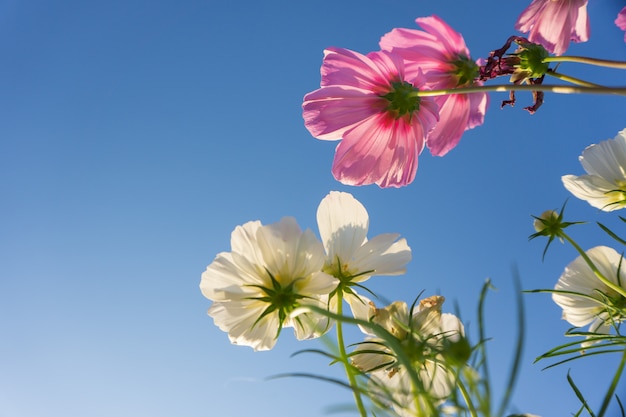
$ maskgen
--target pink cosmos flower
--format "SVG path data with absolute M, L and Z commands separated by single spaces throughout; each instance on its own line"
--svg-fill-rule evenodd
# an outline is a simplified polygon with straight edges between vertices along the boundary
M 407 76 L 412 76 L 420 71 L 424 72 L 428 86 L 432 89 L 446 89 L 483 84 L 475 81 L 479 74 L 479 66 L 470 57 L 469 51 L 461 34 L 456 32 L 437 16 L 417 18 L 415 22 L 425 30 L 420 30 L 399 28 L 393 30 L 382 37 L 380 43 L 381 49 L 397 53 L 403 57 Z M 426 140 L 426 145 L 434 156 L 443 156 L 458 144 L 464 131 L 482 124 L 489 101 L 488 93 L 474 93 L 439 96 L 434 99 L 440 107 L 440 121 L 429 134 Z
M 417 97 L 414 93 L 423 87 L 425 81 L 421 73 L 409 77 L 405 76 L 402 59 L 388 52 L 378 51 L 365 55 L 342 48 L 330 48 L 324 51 L 324 58 L 321 70 L 321 88 L 305 95 L 303 105 L 303 116 L 306 127 L 314 137 L 324 140 L 342 140 L 337 147 L 333 163 L 332 172 L 335 178 L 344 184 L 353 185 L 377 184 L 381 187 L 400 187 L 412 182 L 416 174 L 418 156 L 424 148 L 425 137 L 438 120 L 438 108 L 433 99 Z
M 626 31 L 626 7 L 624 7 L 618 14 L 617 19 L 616 17 L 615 23 L 619 28 Z M 626 43 L 626 33 L 624 36 L 624 40 Z
M 588 0 L 533 0 L 531 4 L 521 13 L 515 25 L 516 29 L 524 33 L 529 32 L 528 38 L 530 42 L 541 44 L 549 51 L 557 55 L 563 54 L 569 46 L 570 41 L 579 42 L 586 42 L 589 37 L 589 23 L 587 15 L 587 6 Z

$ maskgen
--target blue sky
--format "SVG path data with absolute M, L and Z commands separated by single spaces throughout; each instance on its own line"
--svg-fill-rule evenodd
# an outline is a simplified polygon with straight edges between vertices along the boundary
M 321 416 L 333 405 L 351 403 L 349 393 L 324 382 L 296 379 L 264 380 L 274 374 L 301 371 L 341 376 L 341 370 L 312 355 L 289 356 L 298 349 L 320 347 L 319 341 L 299 343 L 285 331 L 274 350 L 260 353 L 232 345 L 205 313 L 210 304 L 198 291 L 200 275 L 218 252 L 229 251 L 231 229 L 252 219 L 270 223 L 288 215 L 316 233 L 315 213 L 320 200 L 331 190 L 349 191 L 369 209 L 371 234 L 401 232 L 414 252 L 406 276 L 372 278 L 370 287 L 388 299 L 410 301 L 420 292 L 445 295 L 450 313 L 457 303 L 469 332 L 475 330 L 475 310 L 482 283 L 489 277 L 498 289 L 488 295 L 487 322 L 494 382 L 501 386 L 512 356 L 516 323 L 511 269 L 517 265 L 524 289 L 552 288 L 565 266 L 577 256 L 571 247 L 555 243 L 542 263 L 543 241 L 527 241 L 533 231 L 531 215 L 560 207 L 568 197 L 567 216 L 590 223 L 569 230 L 584 248 L 614 243 L 593 224 L 597 220 L 623 231 L 616 219 L 570 196 L 561 183 L 561 175 L 583 173 L 577 158 L 586 145 L 613 137 L 626 126 L 624 97 L 547 95 L 544 106 L 532 117 L 521 109 L 531 97 L 518 93 L 518 107 L 499 109 L 503 95 L 493 95 L 484 125 L 466 133 L 458 147 L 441 159 L 423 152 L 415 182 L 406 188 L 382 190 L 375 186 L 352 188 L 336 183 L 330 172 L 335 144 L 313 139 L 303 126 L 300 107 L 303 95 L 317 88 L 323 48 L 336 45 L 366 53 L 376 49 L 380 37 L 394 27 L 413 27 L 415 17 L 437 14 L 463 35 L 474 58 L 485 56 L 514 33 L 513 24 L 527 1 L 495 2 L 478 8 L 474 2 L 406 0 L 292 2 L 145 1 L 135 0 L 101 2 L 0 0 L 0 286 L 0 417 L 201 416 Z M 618 357 L 591 358 L 544 372 L 532 359 L 566 340 L 562 335 L 569 327 L 547 294 L 525 295 L 528 327 L 523 369 L 511 411 L 549 416 L 575 412 L 578 402 L 564 380 L 569 370 L 596 410 Z M 626 60 L 623 32 L 612 24 L 624 1 L 604 0 L 590 3 L 591 41 L 570 47 L 570 54 Z M 623 75 L 614 70 L 590 70 L 568 63 L 561 71 L 609 85 L 623 84 Z

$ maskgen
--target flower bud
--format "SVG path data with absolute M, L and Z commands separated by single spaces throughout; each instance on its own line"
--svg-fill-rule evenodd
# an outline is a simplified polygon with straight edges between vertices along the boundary
M 556 211 L 552 210 L 548 210 L 544 212 L 538 217 L 534 220 L 533 224 L 535 231 L 539 233 L 543 231 L 559 220 L 559 215 Z

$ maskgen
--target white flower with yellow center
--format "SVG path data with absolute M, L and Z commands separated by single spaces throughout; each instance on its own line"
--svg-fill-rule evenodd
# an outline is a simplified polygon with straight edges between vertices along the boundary
M 400 362 L 394 352 L 382 338 L 370 337 L 360 344 L 352 356 L 353 365 L 370 375 L 370 388 L 382 401 L 386 399 L 400 417 L 427 416 L 435 412 L 435 408 L 444 402 L 454 389 L 455 377 L 450 368 L 459 364 L 457 350 L 453 348 L 454 354 L 448 356 L 446 350 L 453 345 L 464 343 L 464 327 L 458 318 L 451 314 L 441 313 L 444 296 L 433 296 L 420 301 L 419 305 L 410 312 L 406 302 L 395 302 L 384 308 L 378 309 L 371 303 L 369 316 L 372 322 L 381 326 L 399 341 L 404 354 L 408 357 L 417 373 L 420 386 L 415 387 L 407 370 Z M 467 346 L 467 354 L 469 357 L 469 346 Z
M 268 350 L 273 347 L 282 328 L 293 327 L 296 337 L 300 340 L 318 337 L 329 329 L 329 320 L 323 316 L 297 308 L 310 305 L 328 309 L 328 294 L 336 288 L 338 283 L 336 279 L 322 271 L 325 259 L 323 246 L 309 229 L 302 232 L 294 219 L 287 216 L 277 223 L 263 226 L 259 221 L 249 222 L 236 228 L 231 235 L 231 252 L 219 253 L 202 275 L 200 286 L 203 295 L 214 302 L 207 312 L 220 329 L 228 333 L 230 341 L 234 344 L 251 346 L 254 350 Z
M 406 265 L 411 259 L 411 251 L 404 238 L 398 239 L 400 234 L 392 233 L 382 234 L 368 240 L 367 235 L 369 227 L 369 216 L 364 206 L 349 193 L 332 191 L 320 203 L 317 213 L 317 220 L 321 238 L 326 252 L 326 258 L 323 269 L 327 273 L 334 276 L 339 280 L 344 299 L 349 303 L 353 311 L 364 308 L 368 308 L 366 299 L 358 296 L 353 287 L 365 281 L 374 275 L 398 275 L 406 272 Z
M 626 128 L 613 139 L 606 140 L 588 147 L 583 152 L 579 159 L 587 174 L 579 176 L 571 175 L 566 175 L 561 178 L 566 189 L 579 198 L 586 201 L 591 205 L 604 211 L 612 211 L 626 207 Z
M 563 318 L 575 327 L 581 327 L 590 324 L 589 331 L 593 333 L 609 334 L 610 329 L 626 319 L 626 298 L 600 280 L 581 255 L 580 256 L 567 266 L 558 281 L 552 296 L 555 303 L 563 309 Z M 588 257 L 603 276 L 612 283 L 621 288 L 626 288 L 626 266 L 621 255 L 613 249 L 605 246 L 599 246 L 586 251 Z

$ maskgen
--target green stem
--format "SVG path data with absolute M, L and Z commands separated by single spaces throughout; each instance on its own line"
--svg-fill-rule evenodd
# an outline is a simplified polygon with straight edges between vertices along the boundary
M 479 364 L 482 368 L 484 377 L 483 380 L 483 384 L 487 401 L 483 401 L 481 406 L 487 408 L 482 411 L 486 416 L 491 415 L 491 398 L 490 377 L 486 344 L 487 339 L 485 331 L 485 327 L 484 308 L 487 292 L 491 286 L 491 281 L 487 280 L 483 286 L 479 297 L 478 316 L 479 337 L 481 357 Z
M 476 86 L 459 88 L 435 90 L 425 90 L 415 91 L 409 94 L 409 96 L 422 97 L 429 97 L 456 94 L 467 94 L 483 92 L 497 92 L 520 91 L 542 91 L 560 94 L 612 94 L 626 96 L 626 87 L 592 87 L 536 84 L 538 85 L 527 85 L 508 84 L 504 85 Z
M 621 361 L 603 401 L 602 405 L 597 417 L 603 417 L 606 411 L 617 386 L 621 377 L 624 367 L 626 363 L 626 350 L 624 350 Z
M 470 396 L 464 384 L 460 379 L 457 373 L 457 385 L 465 402 L 468 407 L 469 411 L 471 417 L 478 417 L 478 415 Z
M 583 249 L 571 238 L 565 233 L 562 230 L 559 235 L 569 242 L 576 250 L 582 257 L 594 273 L 599 280 L 611 289 L 615 291 L 623 297 L 626 297 L 626 290 L 608 279 L 602 274 L 591 260 Z
M 580 79 L 570 76 L 563 74 L 558 73 L 555 71 L 549 71 L 545 74 L 567 82 L 581 86 L 588 87 L 594 87 L 607 88 L 601 85 L 596 84 Z
M 346 352 L 343 334 L 342 321 L 336 321 L 337 341 L 339 350 L 349 383 L 352 388 L 353 393 L 356 405 L 359 411 L 361 417 L 368 417 L 362 399 L 360 389 L 357 383 L 354 371 L 350 363 Z M 342 316 L 343 304 L 343 293 L 338 290 L 337 297 L 337 301 L 338 305 L 337 310 L 337 315 Z
M 306 306 L 306 309 L 327 317 L 337 322 L 337 324 L 346 323 L 361 326 L 370 330 L 378 337 L 384 340 L 388 348 L 394 353 L 399 364 L 408 374 L 414 387 L 423 387 L 416 369 L 413 365 L 411 360 L 404 350 L 399 340 L 393 335 L 381 326 L 370 321 L 367 321 L 334 313 L 316 306 Z M 415 397 L 420 393 L 416 388 Z M 340 343 L 340 350 L 344 344 Z M 343 352 L 346 352 L 344 347 Z M 343 299 L 341 295 L 340 300 Z
M 559 62 L 571 62 L 580 63 L 597 66 L 613 68 L 618 69 L 626 69 L 626 62 L 620 61 L 607 60 L 591 58 L 587 57 L 575 56 L 553 56 L 543 59 L 543 63 Z

